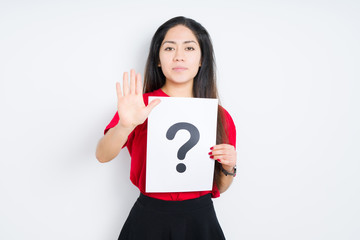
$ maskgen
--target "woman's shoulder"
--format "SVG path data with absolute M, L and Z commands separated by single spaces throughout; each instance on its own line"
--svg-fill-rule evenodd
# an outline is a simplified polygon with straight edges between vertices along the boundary
M 229 129 L 234 132 L 236 132 L 236 127 L 233 119 L 229 112 L 223 107 L 224 106 L 219 105 L 220 113 L 223 117 L 223 121 L 225 121 L 225 123 L 228 129 Z
M 232 122 L 232 118 L 230 114 L 223 106 L 219 105 L 220 110 L 225 118 L 227 119 L 231 119 Z
M 155 90 L 151 92 L 145 93 L 143 95 L 144 102 L 147 106 L 148 102 L 148 97 L 153 96 L 166 97 L 170 97 L 162 91 L 161 88 L 156 90 Z

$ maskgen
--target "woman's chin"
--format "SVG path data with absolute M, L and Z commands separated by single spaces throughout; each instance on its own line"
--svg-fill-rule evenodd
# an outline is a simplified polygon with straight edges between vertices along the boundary
M 166 79 L 166 81 L 172 84 L 173 84 L 177 85 L 188 84 L 192 83 L 193 79 L 185 78 L 181 77 L 178 77 L 174 78 L 170 78 Z

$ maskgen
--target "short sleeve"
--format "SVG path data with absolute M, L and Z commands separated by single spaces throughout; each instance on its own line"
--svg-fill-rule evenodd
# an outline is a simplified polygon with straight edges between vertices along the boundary
M 114 127 L 118 124 L 119 120 L 119 116 L 117 111 L 114 116 L 110 122 L 106 127 L 104 131 L 104 136 L 108 130 Z
M 227 136 L 228 144 L 229 144 L 233 145 L 236 149 L 236 128 L 233 120 L 231 116 L 227 111 L 226 109 L 222 108 L 224 125 L 226 136 Z

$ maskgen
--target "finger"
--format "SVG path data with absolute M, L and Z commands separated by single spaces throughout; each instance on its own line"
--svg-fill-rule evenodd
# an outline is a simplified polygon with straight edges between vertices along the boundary
M 217 155 L 213 156 L 214 161 L 215 160 L 219 160 L 229 162 L 235 162 L 233 158 L 232 158 L 227 155 Z
M 226 159 L 226 156 L 224 155 L 211 155 L 210 158 L 216 160 L 220 160 L 218 159 L 222 160 L 221 159 L 223 160 Z
M 236 154 L 236 150 L 233 148 L 222 148 L 218 149 L 214 149 L 209 152 L 209 155 L 234 155 Z
M 215 160 L 221 159 L 219 160 L 224 160 L 236 163 L 236 156 L 235 156 L 231 153 L 226 153 L 228 152 L 223 153 L 219 153 L 215 154 L 211 152 L 209 152 L 209 157 Z
M 147 114 L 148 115 L 149 115 L 151 111 L 152 111 L 154 107 L 158 105 L 161 101 L 160 99 L 155 99 L 153 100 L 148 104 L 146 108 Z
M 210 148 L 211 150 L 216 149 L 235 149 L 233 145 L 227 144 L 220 144 L 216 145 Z
M 136 94 L 142 94 L 142 88 L 141 75 L 139 72 L 136 77 Z
M 210 148 L 210 149 L 212 152 L 221 151 L 236 151 L 236 148 L 235 150 L 234 146 L 226 144 L 222 144 L 220 145 L 216 145 Z
M 118 82 L 116 82 L 116 89 L 118 101 L 122 96 L 122 93 L 120 83 Z
M 214 160 L 214 161 L 218 161 L 218 162 L 223 164 L 223 162 L 224 160 L 220 158 L 215 158 L 217 159 L 213 158 L 210 158 Z
M 208 154 L 213 155 L 220 155 L 229 154 L 229 150 L 225 149 L 221 149 L 217 150 L 214 149 Z
M 135 77 L 136 79 L 135 70 L 133 69 L 131 69 L 130 74 L 130 94 L 135 94 L 135 84 L 136 80 Z
M 128 75 L 128 72 L 124 72 L 123 77 L 123 94 L 124 96 L 128 95 L 129 91 Z
M 231 160 L 224 157 L 219 157 L 215 159 L 213 159 L 224 165 L 230 166 L 232 167 L 236 165 L 236 161 Z

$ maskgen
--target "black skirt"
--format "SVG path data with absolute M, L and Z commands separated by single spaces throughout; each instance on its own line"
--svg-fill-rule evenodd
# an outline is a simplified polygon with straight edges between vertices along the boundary
M 120 233 L 119 240 L 194 240 L 221 240 L 226 239 L 218 222 L 210 194 L 194 199 L 181 201 L 166 201 L 153 198 L 141 194 L 135 203 Z

